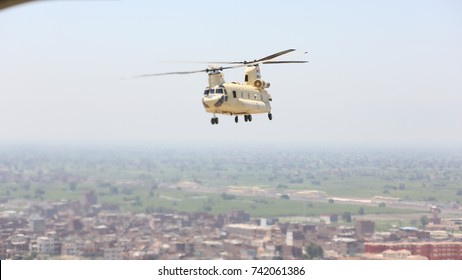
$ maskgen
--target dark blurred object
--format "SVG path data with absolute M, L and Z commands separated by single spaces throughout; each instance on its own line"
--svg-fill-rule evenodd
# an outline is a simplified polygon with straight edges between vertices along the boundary
M 34 0 L 0 0 L 0 9 L 8 8 L 9 7 L 20 4 L 33 1 Z

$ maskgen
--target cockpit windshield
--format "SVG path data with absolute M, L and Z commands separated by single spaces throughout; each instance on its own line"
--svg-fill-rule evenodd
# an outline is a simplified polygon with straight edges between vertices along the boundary
M 225 89 L 223 87 L 220 87 L 216 88 L 210 88 L 212 89 L 207 88 L 205 89 L 204 94 L 204 95 L 215 94 L 221 94 L 225 93 Z

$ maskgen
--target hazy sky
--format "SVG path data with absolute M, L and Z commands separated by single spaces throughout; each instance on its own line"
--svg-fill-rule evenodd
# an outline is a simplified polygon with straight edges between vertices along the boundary
M 0 11 L 0 142 L 36 142 L 152 143 L 173 142 L 186 145 L 198 142 L 220 145 L 323 144 L 462 145 L 462 1 L 143 1 L 126 1 L 41 1 Z M 212 126 L 201 102 L 203 90 L 207 84 L 207 76 L 203 73 L 186 76 L 167 76 L 139 79 L 120 79 L 139 74 L 202 69 L 208 65 L 159 63 L 168 60 L 182 61 L 249 60 L 258 58 L 289 48 L 307 51 L 308 65 L 262 65 L 263 79 L 272 83 L 269 91 L 273 98 L 273 120 L 269 121 L 266 115 L 255 115 L 253 122 L 235 124 L 232 117 L 220 116 L 220 125 Z M 243 68 L 225 72 L 226 81 L 243 81 Z

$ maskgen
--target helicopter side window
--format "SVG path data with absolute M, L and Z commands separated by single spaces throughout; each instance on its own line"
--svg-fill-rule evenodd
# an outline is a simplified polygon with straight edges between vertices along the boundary
M 236 91 L 233 91 L 233 98 L 236 98 L 237 96 Z
M 228 100 L 228 90 L 227 92 L 226 88 L 222 88 L 222 89 L 224 93 L 224 101 L 227 102 Z

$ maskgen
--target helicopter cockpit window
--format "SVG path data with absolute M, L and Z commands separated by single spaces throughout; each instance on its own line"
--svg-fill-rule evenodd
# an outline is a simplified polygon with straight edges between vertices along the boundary
M 216 94 L 222 94 L 223 92 L 223 88 L 217 88 L 215 91 Z
M 207 88 L 206 90 L 205 88 L 204 95 L 208 95 L 209 93 L 209 89 Z
M 214 89 L 210 89 L 209 92 L 209 94 L 214 94 L 215 90 Z

